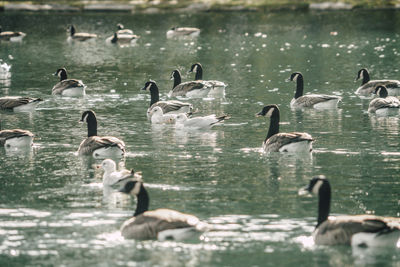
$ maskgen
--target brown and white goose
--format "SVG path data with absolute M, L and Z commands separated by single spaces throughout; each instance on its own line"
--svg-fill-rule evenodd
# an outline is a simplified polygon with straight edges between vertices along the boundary
M 159 209 L 148 211 L 150 199 L 147 191 L 144 186 L 142 180 L 134 180 L 126 183 L 120 191 L 137 197 L 137 205 L 133 217 L 124 222 L 121 228 L 121 233 L 124 238 L 129 239 L 137 239 L 141 240 L 152 239 L 157 239 L 161 241 L 168 240 L 181 240 L 193 238 L 197 236 L 209 228 L 206 223 L 200 221 L 196 216 L 169 209 Z
M 89 33 L 81 32 L 77 33 L 75 28 L 74 25 L 70 25 L 68 29 L 70 35 L 67 39 L 68 42 L 75 41 L 83 42 L 84 41 L 90 40 L 94 40 L 98 37 L 96 36 L 98 35 Z
M 179 39 L 180 38 L 184 38 L 182 39 L 189 38 L 198 37 L 200 33 L 200 29 L 199 28 L 191 27 L 174 27 L 167 31 L 166 36 L 166 37 L 170 39 L 173 38 Z
M 36 106 L 39 103 L 44 100 L 40 98 L 23 97 L 15 96 L 8 96 L 6 97 L 0 97 L 0 109 L 4 110 L 23 111 L 32 111 Z
M 150 120 L 150 112 L 157 106 L 161 108 L 164 115 L 165 114 L 172 114 L 185 113 L 189 113 L 193 111 L 193 107 L 192 104 L 179 101 L 175 100 L 163 101 L 159 100 L 159 89 L 155 81 L 149 80 L 141 90 L 145 90 L 150 92 L 151 98 L 150 102 L 150 106 L 147 111 L 147 115 Z
M 0 41 L 5 41 L 18 42 L 22 41 L 22 40 L 26 35 L 25 33 L 21 32 L 6 31 L 2 31 L 2 27 L 0 25 Z
M 52 93 L 53 95 L 74 96 L 83 96 L 86 94 L 85 90 L 86 86 L 81 80 L 73 79 L 68 79 L 67 76 L 67 70 L 64 68 L 59 68 L 54 74 L 54 75 L 59 77 L 60 81 L 52 88 Z
M 369 105 L 368 112 L 373 113 L 374 113 L 379 116 L 383 116 L 398 115 L 400 107 L 400 100 L 397 98 L 392 96 L 388 96 L 388 94 L 387 90 L 385 86 L 379 86 L 374 90 L 374 94 L 380 96 L 372 100 L 371 101 Z
M 197 98 L 205 97 L 209 94 L 211 89 L 212 89 L 212 85 L 207 83 L 203 83 L 202 81 L 192 81 L 181 83 L 181 74 L 179 70 L 174 70 L 171 74 L 171 80 L 174 80 L 173 88 L 172 89 L 169 93 L 169 97 L 184 96 L 188 97 Z
M 387 89 L 389 95 L 400 95 L 400 81 L 398 80 L 371 80 L 370 77 L 368 70 L 365 68 L 363 68 L 358 71 L 355 81 L 362 79 L 362 81 L 361 86 L 357 89 L 355 93 L 361 95 L 369 95 L 373 93 L 374 93 L 376 87 L 381 86 L 385 86 Z
M 30 148 L 32 145 L 34 136 L 33 133 L 27 130 L 17 129 L 2 130 L 1 127 L 1 123 L 0 125 L 0 146 L 4 147 L 7 149 L 17 149 Z
M 88 137 L 82 141 L 78 149 L 78 155 L 92 155 L 96 158 L 122 158 L 125 154 L 125 143 L 121 140 L 116 137 L 112 136 L 97 136 L 97 121 L 95 113 L 91 110 L 83 112 L 80 122 L 86 122 L 88 130 Z
M 303 76 L 300 72 L 292 73 L 289 79 L 291 81 L 296 81 L 296 92 L 294 97 L 290 103 L 291 108 L 317 108 L 315 109 L 322 108 L 336 108 L 341 100 L 340 96 L 333 95 L 317 94 L 311 94 L 303 95 L 304 87 L 304 83 Z
M 308 186 L 299 190 L 300 195 L 311 193 L 319 196 L 318 212 L 318 219 L 316 227 L 313 233 L 314 242 L 319 245 L 347 245 L 367 247 L 386 246 L 390 246 L 395 247 L 400 237 L 400 218 L 390 217 L 383 217 L 371 215 L 358 215 L 336 216 L 335 217 L 329 216 L 330 211 L 331 191 L 331 187 L 329 182 L 322 174 L 311 179 Z
M 279 130 L 280 113 L 277 105 L 272 104 L 264 107 L 256 116 L 270 117 L 270 124 L 269 128 L 268 133 L 263 143 L 263 148 L 265 152 L 312 152 L 312 143 L 314 140 L 311 135 L 307 133 L 301 132 L 280 133 Z

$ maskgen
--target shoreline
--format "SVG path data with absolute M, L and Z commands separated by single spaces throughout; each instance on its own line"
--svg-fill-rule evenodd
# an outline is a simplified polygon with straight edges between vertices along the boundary
M 387 1 L 383 6 L 380 0 L 373 3 L 370 3 L 374 1 L 338 1 L 314 2 L 294 0 L 255 0 L 249 1 L 243 0 L 220 2 L 204 1 L 204 0 L 196 2 L 171 0 L 167 2 L 158 0 L 146 1 L 142 0 L 132 1 L 77 1 L 73 2 L 69 1 L 47 2 L 38 0 L 26 2 L 22 1 L 4 1 L 0 2 L 0 12 L 16 12 L 20 11 L 37 12 L 123 12 L 153 14 L 162 13 L 187 13 L 210 12 L 253 12 L 303 10 L 304 11 L 335 11 L 366 10 L 400 10 L 400 0 L 392 1 Z

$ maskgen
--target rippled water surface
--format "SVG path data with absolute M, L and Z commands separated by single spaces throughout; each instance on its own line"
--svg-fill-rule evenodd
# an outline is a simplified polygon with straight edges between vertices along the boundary
M 28 33 L 23 43 L 0 43 L 0 59 L 12 66 L 9 74 L 0 76 L 0 94 L 41 97 L 45 101 L 32 113 L 1 112 L 2 128 L 25 128 L 36 134 L 32 152 L 15 154 L 0 150 L 0 265 L 115 266 L 245 266 L 330 265 L 339 266 L 370 263 L 397 267 L 400 263 L 399 250 L 353 250 L 348 247 L 313 246 L 310 236 L 316 221 L 317 199 L 298 196 L 297 192 L 313 175 L 325 174 L 333 187 L 332 213 L 337 214 L 353 214 L 370 213 L 387 216 L 400 216 L 399 117 L 379 118 L 366 112 L 370 100 L 353 95 L 359 84 L 354 82 L 358 69 L 367 66 L 373 78 L 399 78 L 400 28 L 400 13 L 388 11 L 356 11 L 352 12 L 292 13 L 209 13 L 193 15 L 143 15 L 88 13 L 79 14 L 57 13 L 53 14 L 3 13 L 0 20 L 3 29 L 18 30 Z M 80 114 L 89 108 L 97 112 L 100 134 L 114 135 L 123 139 L 127 145 L 128 154 L 123 162 L 126 167 L 142 171 L 151 199 L 150 208 L 166 207 L 194 214 L 214 226 L 215 230 L 204 234 L 198 242 L 125 241 L 119 234 L 119 225 L 133 214 L 135 200 L 102 197 L 101 170 L 93 167 L 101 161 L 76 156 L 77 147 L 86 134 L 85 125 L 79 124 Z M 188 99 L 198 111 L 196 115 L 228 113 L 232 117 L 224 124 L 203 132 L 182 132 L 171 126 L 152 126 L 145 118 L 150 99 L 149 93 L 140 90 L 148 79 L 156 80 L 164 100 L 173 83 L 169 79 L 171 71 L 176 68 L 182 71 L 184 81 L 194 79 L 187 72 L 194 62 L 202 62 L 204 69 L 204 78 L 220 80 L 228 84 L 225 99 Z M 265 104 L 277 103 L 281 110 L 281 131 L 306 131 L 316 139 L 312 155 L 262 154 L 260 149 L 269 125 L 268 120 L 254 117 Z M 295 84 L 287 80 L 293 71 L 303 72 L 306 91 L 340 95 L 344 99 L 338 110 L 290 110 L 289 103 L 294 94 Z M 50 90 L 58 79 L 51 74 L 64 65 L 68 69 L 70 77 L 81 79 L 87 86 L 87 96 L 83 98 L 53 97 Z M 106 45 L 104 40 L 113 33 L 119 21 L 142 37 L 136 46 L 124 48 Z M 197 40 L 166 40 L 165 31 L 174 25 L 197 26 L 203 30 Z M 66 28 L 69 23 L 75 24 L 78 30 L 97 33 L 100 37 L 94 43 L 68 44 Z

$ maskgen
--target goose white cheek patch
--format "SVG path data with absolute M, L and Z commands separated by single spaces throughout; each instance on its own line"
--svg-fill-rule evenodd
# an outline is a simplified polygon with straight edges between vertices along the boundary
M 318 194 L 319 190 L 323 183 L 323 181 L 319 180 L 319 182 L 318 180 L 314 186 L 313 185 L 312 192 L 314 194 Z

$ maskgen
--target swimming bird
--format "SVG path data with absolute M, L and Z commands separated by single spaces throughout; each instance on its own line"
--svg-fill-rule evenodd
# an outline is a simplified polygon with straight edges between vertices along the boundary
M 22 40 L 26 35 L 25 33 L 21 32 L 6 31 L 2 31 L 2 27 L 0 25 L 0 41 L 5 41 L 18 42 L 22 41 Z
M 4 110 L 23 111 L 29 111 L 33 110 L 36 106 L 39 103 L 44 100 L 40 98 L 25 97 L 15 96 L 7 96 L 5 97 L 0 97 L 0 109 Z
M 271 152 L 312 152 L 312 143 L 314 140 L 311 135 L 307 133 L 301 132 L 279 133 L 279 129 L 280 113 L 278 106 L 274 104 L 264 107 L 256 116 L 270 117 L 270 124 L 269 128 L 268 133 L 263 143 L 263 150 L 268 153 Z
M 214 114 L 206 116 L 202 116 L 190 118 L 185 114 L 181 113 L 176 116 L 176 125 L 179 129 L 180 128 L 203 129 L 210 128 L 215 125 L 224 121 L 225 120 L 231 118 L 227 115 L 216 116 L 215 114 Z
M 179 212 L 171 209 L 158 209 L 149 211 L 149 195 L 143 184 L 142 180 L 134 180 L 126 183 L 120 191 L 137 197 L 137 205 L 133 217 L 124 222 L 121 228 L 121 233 L 124 238 L 129 239 L 137 239 L 141 240 L 152 239 L 157 239 L 161 241 L 168 240 L 181 240 L 191 238 L 200 234 L 210 227 L 205 223 L 200 221 L 196 216 Z
M 107 186 L 111 186 L 119 183 L 124 180 L 134 178 L 138 178 L 139 173 L 135 173 L 133 169 L 132 170 L 128 170 L 123 168 L 122 170 L 117 170 L 115 161 L 111 159 L 104 159 L 101 164 L 101 165 L 97 166 L 97 168 L 101 168 L 104 170 L 103 179 L 103 185 Z
M 161 107 L 157 106 L 150 111 L 149 115 L 152 123 L 155 124 L 171 124 L 175 123 L 177 115 L 178 114 L 163 114 Z
M 67 40 L 68 41 L 79 41 L 81 42 L 89 40 L 94 40 L 98 37 L 97 36 L 96 34 L 86 33 L 82 32 L 76 33 L 76 29 L 75 29 L 74 25 L 70 25 L 68 29 L 70 35 Z
M 226 87 L 226 84 L 220 81 L 214 80 L 204 80 L 202 79 L 203 73 L 203 68 L 201 64 L 200 63 L 196 63 L 191 66 L 189 73 L 195 73 L 195 81 L 200 81 L 208 83 L 212 85 L 212 87 Z
M 78 149 L 78 155 L 92 155 L 96 158 L 108 158 L 123 157 L 125 154 L 125 143 L 121 140 L 116 137 L 110 136 L 97 136 L 97 120 L 94 111 L 90 110 L 83 112 L 80 122 L 86 122 L 88 130 L 88 137 L 82 141 Z
M 395 247 L 400 237 L 400 218 L 388 217 L 383 217 L 371 215 L 354 215 L 338 216 L 334 217 L 330 216 L 331 187 L 329 182 L 323 175 L 314 177 L 310 180 L 309 185 L 299 191 L 300 196 L 308 192 L 319 196 L 318 212 L 318 221 L 315 229 L 313 233 L 314 242 L 319 245 L 347 245 L 367 247 L 386 246 L 391 246 Z
M 30 148 L 32 145 L 34 136 L 33 133 L 27 130 L 17 129 L 5 130 L 1 130 L 1 124 L 0 127 L 0 146 L 2 146 L 6 148 L 7 149 L 13 149 Z
M 206 97 L 209 93 L 212 88 L 211 84 L 204 83 L 200 81 L 192 81 L 181 83 L 181 75 L 179 70 L 174 70 L 171 74 L 171 80 L 174 80 L 173 88 L 172 89 L 169 93 L 169 97 L 182 96 L 191 97 L 195 98 L 196 97 Z
M 153 108 L 157 106 L 161 108 L 164 115 L 165 114 L 191 113 L 193 111 L 193 107 L 192 104 L 175 100 L 164 101 L 160 101 L 159 98 L 159 89 L 155 81 L 149 80 L 141 90 L 146 90 L 150 92 L 151 98 L 150 102 L 150 106 L 147 111 L 147 115 L 150 120 L 150 112 Z
M 311 94 L 303 95 L 304 85 L 303 76 L 300 72 L 296 72 L 291 74 L 290 81 L 296 81 L 296 92 L 294 97 L 290 103 L 291 108 L 306 108 L 304 107 L 311 108 L 336 108 L 339 101 L 342 101 L 340 96 L 320 94 Z
M 125 29 L 123 24 L 119 23 L 117 25 L 117 34 L 121 35 L 122 34 L 132 35 L 134 34 L 132 30 L 128 29 Z
M 52 93 L 53 95 L 74 96 L 83 96 L 86 94 L 85 90 L 86 86 L 81 80 L 73 79 L 68 79 L 67 76 L 67 72 L 65 68 L 59 68 L 54 74 L 54 75 L 59 77 L 60 81 L 52 88 Z
M 140 37 L 138 35 L 130 34 L 120 34 L 116 32 L 115 32 L 113 36 L 111 36 L 106 39 L 106 43 L 112 44 L 127 45 L 134 45 Z
M 200 33 L 200 29 L 199 28 L 191 27 L 174 27 L 167 31 L 166 36 L 168 38 L 189 38 L 198 37 Z
M 376 87 L 382 85 L 386 87 L 389 95 L 400 95 L 400 81 L 398 80 L 370 80 L 370 76 L 368 70 L 365 68 L 363 68 L 358 71 L 355 81 L 362 79 L 362 81 L 361 86 L 357 89 L 355 93 L 361 95 L 369 95 L 373 93 Z
M 379 97 L 372 100 L 371 101 L 369 105 L 368 112 L 373 113 L 384 116 L 387 115 L 397 115 L 399 111 L 400 105 L 400 100 L 397 98 L 392 96 L 388 96 L 388 94 L 387 90 L 385 86 L 377 86 L 377 88 L 375 88 L 374 93 L 378 95 Z

